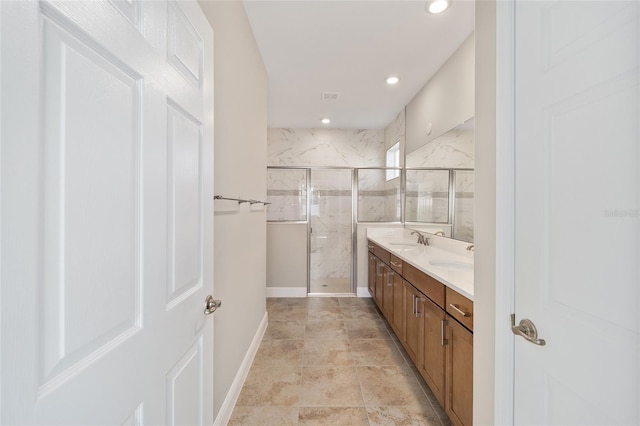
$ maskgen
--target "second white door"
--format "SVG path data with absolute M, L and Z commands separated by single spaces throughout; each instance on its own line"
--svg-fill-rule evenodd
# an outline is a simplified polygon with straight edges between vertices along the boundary
M 517 336 L 515 342 L 515 423 L 541 425 L 640 425 L 640 205 L 640 3 L 611 1 L 517 1 L 515 7 L 516 49 L 515 148 L 516 152 L 515 309 L 517 320 L 528 318 L 534 322 L 546 346 L 535 345 Z

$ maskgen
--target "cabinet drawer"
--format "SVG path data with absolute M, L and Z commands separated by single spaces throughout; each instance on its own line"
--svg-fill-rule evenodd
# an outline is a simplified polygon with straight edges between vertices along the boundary
M 473 302 L 455 291 L 447 287 L 446 290 L 446 309 L 447 313 L 471 330 L 473 331 Z
M 402 275 L 403 269 L 403 263 L 401 259 L 397 257 L 392 254 L 390 254 L 390 259 L 389 263 L 391 268 L 392 269 L 399 274 Z
M 445 285 L 407 263 L 403 263 L 403 277 L 421 292 L 428 297 L 444 310 L 445 304 Z
M 371 252 L 385 263 L 389 264 L 390 257 L 390 253 L 381 247 L 374 243 L 370 241 L 368 241 L 368 250 Z

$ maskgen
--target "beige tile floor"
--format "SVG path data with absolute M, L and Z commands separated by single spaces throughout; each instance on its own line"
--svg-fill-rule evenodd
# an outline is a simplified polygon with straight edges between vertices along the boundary
M 269 324 L 228 425 L 351 425 L 450 425 L 448 419 L 375 306 L 369 298 L 290 298 L 267 299 Z

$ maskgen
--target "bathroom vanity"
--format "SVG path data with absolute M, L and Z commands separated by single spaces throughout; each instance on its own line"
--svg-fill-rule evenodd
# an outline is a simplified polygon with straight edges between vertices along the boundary
M 441 245 L 419 245 L 409 229 L 391 230 L 378 229 L 368 236 L 368 290 L 420 373 L 446 412 L 454 425 L 472 425 L 473 366 L 473 253 L 460 247 L 459 242 L 443 239 Z M 432 240 L 439 238 L 424 234 Z

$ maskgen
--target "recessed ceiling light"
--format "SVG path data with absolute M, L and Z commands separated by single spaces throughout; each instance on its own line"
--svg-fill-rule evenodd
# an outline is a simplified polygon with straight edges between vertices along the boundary
M 322 118 L 321 120 L 322 124 L 328 124 L 332 121 L 328 118 Z
M 436 14 L 441 13 L 447 9 L 450 5 L 451 1 L 449 0 L 434 0 L 427 2 L 426 8 L 429 13 Z
M 394 85 L 398 83 L 399 82 L 399 78 L 396 76 L 391 76 L 386 79 L 386 83 L 390 85 Z

